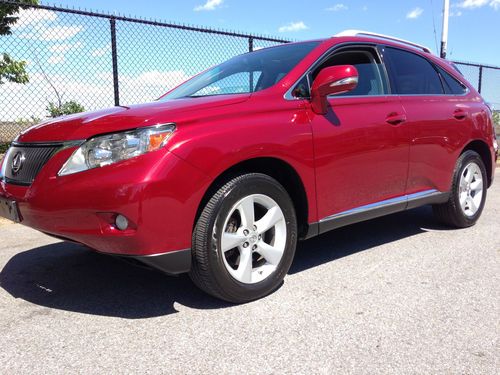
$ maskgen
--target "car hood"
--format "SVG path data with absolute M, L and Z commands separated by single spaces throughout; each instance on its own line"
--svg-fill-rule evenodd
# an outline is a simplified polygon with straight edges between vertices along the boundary
M 206 118 L 217 113 L 214 109 L 232 105 L 249 100 L 250 94 L 239 94 L 228 96 L 213 96 L 162 101 L 130 106 L 119 106 L 108 109 L 65 116 L 45 121 L 26 130 L 19 135 L 18 142 L 54 142 L 80 140 L 84 140 L 99 134 L 123 131 L 140 127 L 153 126 L 158 124 L 182 121 L 187 118 L 191 120 L 202 117 Z

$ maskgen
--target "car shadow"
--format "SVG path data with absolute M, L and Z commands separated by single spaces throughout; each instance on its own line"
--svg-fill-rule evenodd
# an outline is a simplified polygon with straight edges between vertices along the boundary
M 308 240 L 299 243 L 292 266 L 288 274 L 292 274 L 303 271 L 328 262 L 385 244 L 432 230 L 448 231 L 453 229 L 440 224 L 434 219 L 430 205 L 413 209 L 339 228 Z
M 176 277 L 168 277 L 156 271 L 131 265 L 117 258 L 96 253 L 78 244 L 62 242 L 32 249 L 18 254 L 11 258 L 0 273 L 0 286 L 14 297 L 45 307 L 96 315 L 118 317 L 132 319 L 140 319 L 168 315 L 176 312 L 175 303 L 195 309 L 215 309 L 226 308 L 232 305 L 211 297 L 197 289 L 186 274 Z M 295 259 L 290 271 L 293 274 L 383 244 L 421 233 L 423 225 L 433 229 L 446 229 L 435 225 L 429 209 L 421 208 L 338 229 L 311 240 L 299 243 Z

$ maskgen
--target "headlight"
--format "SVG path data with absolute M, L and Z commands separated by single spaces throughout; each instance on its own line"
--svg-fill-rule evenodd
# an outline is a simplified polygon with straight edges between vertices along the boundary
M 164 146 L 175 129 L 175 124 L 166 124 L 153 127 L 142 128 L 131 131 L 117 133 L 94 137 L 87 141 L 77 149 L 59 171 L 58 175 L 62 176 L 108 165 L 144 154 L 151 151 L 156 151 Z

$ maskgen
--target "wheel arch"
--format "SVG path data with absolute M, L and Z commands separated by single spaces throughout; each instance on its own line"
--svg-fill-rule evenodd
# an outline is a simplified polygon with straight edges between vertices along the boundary
M 463 149 L 460 154 L 461 156 L 465 152 L 470 150 L 474 151 L 479 154 L 486 168 L 488 184 L 488 187 L 490 187 L 493 179 L 493 169 L 492 158 L 489 147 L 485 141 L 481 140 L 473 140 L 466 145 Z
M 220 173 L 212 182 L 207 189 L 200 202 L 198 207 L 193 225 L 193 230 L 204 207 L 214 193 L 230 178 L 246 173 L 260 173 L 265 174 L 277 180 L 285 189 L 289 194 L 296 212 L 299 237 L 306 237 L 309 227 L 308 221 L 309 213 L 309 204 L 304 184 L 300 176 L 293 166 L 281 159 L 273 157 L 258 157 L 238 162 Z

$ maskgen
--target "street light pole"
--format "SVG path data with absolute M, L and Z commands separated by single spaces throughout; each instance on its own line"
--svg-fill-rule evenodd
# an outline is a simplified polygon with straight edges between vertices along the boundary
M 448 35 L 448 31 L 449 9 L 449 0 L 444 0 L 443 15 L 443 24 L 442 31 L 441 46 L 440 57 L 442 58 L 446 58 L 447 49 Z

